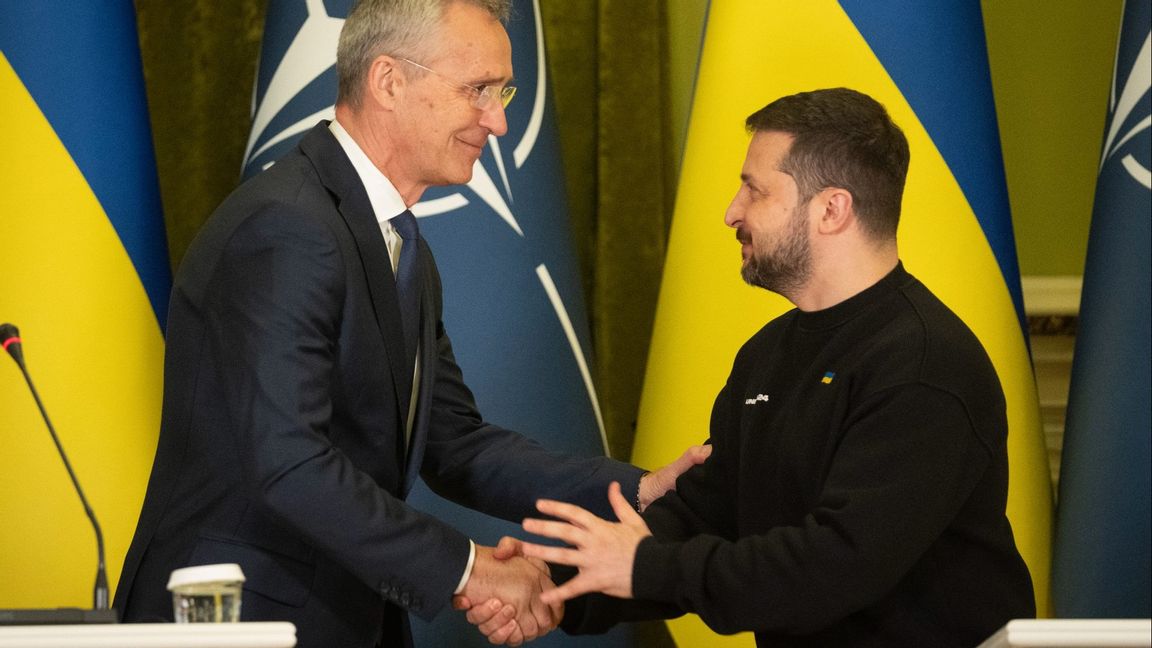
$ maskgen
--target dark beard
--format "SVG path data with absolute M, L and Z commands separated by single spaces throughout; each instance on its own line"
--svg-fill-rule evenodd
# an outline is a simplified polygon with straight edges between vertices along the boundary
M 741 270 L 742 277 L 748 284 L 766 289 L 786 297 L 804 285 L 811 276 L 812 267 L 810 242 L 804 210 L 799 206 L 793 214 L 785 239 L 779 242 L 774 249 L 767 253 L 760 253 L 753 247 L 752 254 Z

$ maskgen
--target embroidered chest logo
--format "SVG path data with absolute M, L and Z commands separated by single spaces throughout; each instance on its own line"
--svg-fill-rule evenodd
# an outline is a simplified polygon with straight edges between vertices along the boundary
M 762 402 L 767 402 L 770 400 L 770 396 L 766 394 L 761 393 L 751 398 L 747 398 L 744 403 L 746 405 L 755 405 Z
M 821 380 L 821 384 L 831 384 L 834 380 L 836 373 L 829 371 L 824 374 Z

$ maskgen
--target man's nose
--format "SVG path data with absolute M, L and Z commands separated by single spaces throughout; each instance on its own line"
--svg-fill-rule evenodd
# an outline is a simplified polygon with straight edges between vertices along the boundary
M 480 125 L 484 127 L 497 137 L 505 135 L 508 129 L 505 108 L 500 100 L 494 100 L 482 110 Z

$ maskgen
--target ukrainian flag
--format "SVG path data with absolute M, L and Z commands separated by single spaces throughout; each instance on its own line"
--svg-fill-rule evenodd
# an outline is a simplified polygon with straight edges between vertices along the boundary
M 710 7 L 641 406 L 633 460 L 640 465 L 661 465 L 676 457 L 685 445 L 707 438 L 711 402 L 724 383 L 737 349 L 762 325 L 791 307 L 784 299 L 744 285 L 739 276 L 739 254 L 722 216 L 736 189 L 749 138 L 743 128 L 745 117 L 778 97 L 812 89 L 845 86 L 865 92 L 884 104 L 910 140 L 911 160 L 898 242 L 905 265 L 968 324 L 987 350 L 999 374 L 1008 401 L 1010 478 L 1008 511 L 1020 550 L 1032 571 L 1040 614 L 1047 612 L 1051 517 L 1051 487 L 1023 321 L 1018 274 L 979 3 L 974 1 L 915 2 L 715 0 Z M 722 643 L 693 615 L 669 623 L 680 645 L 753 645 L 749 634 Z
M 117 583 L 122 559 L 133 533 L 154 452 L 160 412 L 164 321 L 170 278 L 132 1 L 86 2 L 39 0 L 5 4 L 0 22 L 0 120 L 5 128 L 0 144 L 0 275 L 0 319 L 20 326 L 26 362 L 67 453 L 104 530 L 110 583 Z M 0 518 L 6 526 L 0 538 L 0 607 L 91 607 L 96 561 L 94 534 L 18 367 L 4 361 L 0 371 L 0 420 L 4 449 L 0 456 Z

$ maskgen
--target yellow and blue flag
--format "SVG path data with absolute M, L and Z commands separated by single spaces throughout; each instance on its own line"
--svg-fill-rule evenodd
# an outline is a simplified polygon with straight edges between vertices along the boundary
M 1053 568 L 1054 613 L 1059 617 L 1144 618 L 1152 615 L 1152 421 L 1152 325 L 1152 131 L 1152 1 L 1129 0 L 1125 5 L 1116 58 L 1089 239 L 1063 449 Z
M 0 119 L 6 130 L 0 142 L 0 274 L 0 318 L 20 327 L 26 361 L 48 412 L 105 533 L 109 583 L 115 583 L 138 516 L 154 451 L 160 415 L 164 321 L 171 282 L 132 1 L 83 2 L 40 0 L 5 4 L 0 27 Z M 0 365 L 0 420 L 4 449 L 0 456 L 0 518 L 6 526 L 0 538 L 0 607 L 91 607 L 97 541 L 19 369 Z
M 420 219 L 421 232 L 434 251 L 443 283 L 445 325 L 464 375 L 486 419 L 521 432 L 551 449 L 587 455 L 606 454 L 603 424 L 591 375 L 591 345 L 585 308 L 570 232 L 539 9 L 536 0 L 515 0 L 508 25 L 518 94 L 506 110 L 509 132 L 502 138 L 491 137 L 468 185 L 432 188 L 412 210 Z M 282 155 L 319 119 L 332 117 L 337 84 L 334 66 L 337 38 L 351 0 L 270 0 L 254 101 L 255 109 L 244 174 L 249 177 Z M 518 525 L 489 518 L 440 499 L 420 483 L 408 502 L 458 527 L 482 544 L 495 544 L 502 535 L 524 535 Z M 429 623 L 411 619 L 417 646 L 490 646 L 461 614 L 448 612 Z M 635 645 L 631 628 L 624 625 L 601 637 L 569 637 L 557 632 L 532 643 L 543 647 L 619 647 Z
M 1023 320 L 1018 273 L 979 2 L 973 0 L 936 2 L 845 0 L 840 1 L 716 0 L 710 4 L 640 411 L 633 460 L 640 465 L 661 465 L 676 457 L 685 445 L 708 438 L 709 412 L 739 346 L 768 321 L 792 307 L 783 298 L 746 286 L 739 277 L 740 257 L 731 232 L 723 223 L 724 211 L 736 191 L 749 136 L 744 132 L 744 118 L 778 97 L 812 89 L 845 86 L 867 93 L 883 103 L 909 138 L 911 157 L 898 243 L 904 265 L 966 322 L 985 346 L 998 372 L 1008 402 L 1010 478 L 1008 512 L 1019 548 L 1032 572 L 1040 611 L 1047 610 L 1051 515 L 1051 486 Z M 718 638 L 692 615 L 669 623 L 679 645 L 753 645 L 750 634 Z

